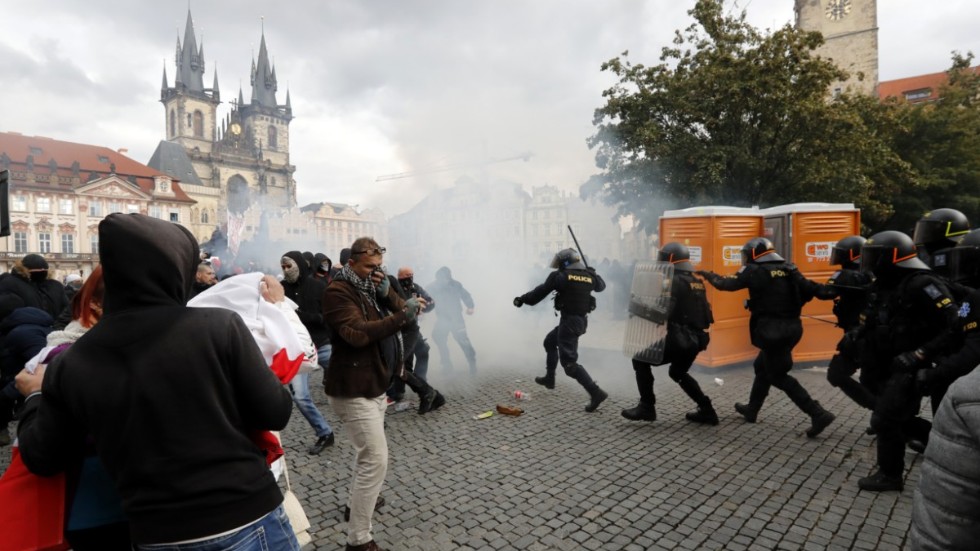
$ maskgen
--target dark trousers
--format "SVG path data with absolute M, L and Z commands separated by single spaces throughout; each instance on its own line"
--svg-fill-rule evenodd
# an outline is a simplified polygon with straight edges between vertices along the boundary
M 772 386 L 781 390 L 805 413 L 813 415 L 815 411 L 815 403 L 808 393 L 796 379 L 789 374 L 793 365 L 792 350 L 802 337 L 802 325 L 799 318 L 750 318 L 750 330 L 753 344 L 761 349 L 753 364 L 755 374 L 750 394 L 749 407 L 757 411 L 761 408 Z
M 684 392 L 701 408 L 707 408 L 712 404 L 697 382 L 689 373 L 698 353 L 706 347 L 707 337 L 703 332 L 684 327 L 671 326 L 668 333 L 664 353 L 663 363 L 669 363 L 668 376 L 679 385 Z M 633 358 L 632 363 L 635 374 L 641 402 L 645 404 L 655 405 L 654 389 L 654 377 L 652 371 L 652 364 Z M 699 337 L 704 337 L 704 343 L 700 342 Z
M 917 416 L 922 400 L 915 390 L 915 372 L 898 372 L 892 374 L 884 384 L 871 418 L 871 425 L 877 432 L 877 459 L 880 470 L 885 474 L 892 477 L 901 477 L 904 472 L 905 443 L 908 438 L 927 442 L 931 426 L 930 422 Z
M 853 377 L 860 367 L 859 363 L 853 358 L 847 354 L 839 353 L 833 356 L 828 365 L 827 380 L 833 386 L 838 388 L 847 396 L 863 408 L 870 410 L 875 408 L 876 399 L 875 395 L 869 387 L 864 384 L 866 370 L 862 370 L 861 379 L 856 381 Z
M 553 379 L 560 361 L 566 375 L 576 380 L 591 394 L 599 389 L 582 365 L 578 364 L 578 345 L 579 337 L 585 334 L 587 329 L 587 317 L 583 315 L 562 314 L 556 327 L 546 335 L 543 343 L 546 353 L 546 377 Z
M 432 334 L 432 338 L 435 342 L 440 354 L 440 357 L 444 370 L 452 370 L 453 366 L 448 347 L 448 336 L 451 335 L 461 348 L 468 362 L 471 371 L 476 369 L 476 353 L 468 337 L 465 325 L 462 319 L 456 320 L 437 317 Z
M 406 383 L 421 397 L 428 389 L 426 374 L 428 367 L 429 346 L 421 335 L 419 330 L 402 332 L 403 346 L 405 351 L 404 368 L 406 373 L 404 378 L 398 373 L 393 374 L 391 384 L 386 394 L 390 397 L 395 397 L 403 395 L 405 391 Z M 417 364 L 413 361 L 417 355 L 419 359 Z M 422 390 L 421 395 L 418 389 Z

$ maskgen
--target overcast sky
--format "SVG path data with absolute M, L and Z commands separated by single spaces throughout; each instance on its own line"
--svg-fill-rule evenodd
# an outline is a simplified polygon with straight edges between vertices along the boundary
M 488 165 L 488 174 L 530 186 L 552 184 L 574 191 L 596 169 L 585 141 L 592 132 L 592 116 L 612 78 L 598 69 L 601 63 L 628 49 L 634 62 L 654 63 L 677 29 L 688 27 L 693 0 L 292 0 L 276 2 L 253 0 L 190 1 L 198 43 L 204 43 L 206 67 L 205 86 L 210 86 L 216 66 L 224 102 L 236 98 L 240 83 L 250 100 L 249 67 L 261 35 L 262 16 L 268 48 L 279 78 L 278 101 L 283 104 L 289 87 L 295 119 L 290 126 L 291 160 L 297 169 L 299 203 L 334 201 L 381 208 L 390 216 L 407 210 L 433 188 L 446 187 L 462 174 L 479 174 L 478 167 L 375 183 L 379 175 L 534 153 L 529 161 L 513 160 Z M 127 149 L 129 156 L 146 163 L 164 133 L 164 111 L 159 99 L 163 63 L 173 86 L 175 42 L 182 35 L 188 6 L 182 3 L 128 0 L 0 0 L 4 23 L 0 35 L 0 130 Z M 976 0 L 881 0 L 878 9 L 881 80 L 946 70 L 952 50 L 980 52 L 980 3 Z M 728 0 L 727 5 L 746 9 L 753 25 L 772 28 L 793 22 L 793 0 Z M 222 103 L 220 117 L 230 108 Z

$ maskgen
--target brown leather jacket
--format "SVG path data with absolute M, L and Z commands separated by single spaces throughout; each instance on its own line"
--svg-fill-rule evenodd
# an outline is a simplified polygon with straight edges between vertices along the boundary
M 408 322 L 404 301 L 391 286 L 385 301 L 381 305 L 394 313 L 383 318 L 353 285 L 346 281 L 335 280 L 326 289 L 323 300 L 323 316 L 332 331 L 332 354 L 329 365 L 324 377 L 324 387 L 326 395 L 344 398 L 375 398 L 385 393 L 389 385 L 391 372 L 396 366 L 387 366 L 381 351 L 382 340 L 393 337 Z

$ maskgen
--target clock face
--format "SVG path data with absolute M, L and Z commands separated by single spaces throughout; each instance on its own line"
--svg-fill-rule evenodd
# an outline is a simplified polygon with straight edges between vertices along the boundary
M 839 21 L 845 18 L 851 12 L 851 0 L 828 0 L 825 12 L 826 17 L 832 21 Z
M 233 123 L 230 127 L 231 134 L 238 135 L 240 134 L 242 129 L 240 125 L 237 123 Z

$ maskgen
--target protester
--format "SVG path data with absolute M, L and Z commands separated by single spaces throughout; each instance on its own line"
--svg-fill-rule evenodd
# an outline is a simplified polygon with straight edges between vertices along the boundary
M 196 240 L 184 227 L 143 215 L 114 213 L 99 224 L 99 253 L 104 271 L 105 291 L 103 318 L 95 326 L 45 368 L 17 375 L 18 388 L 28 396 L 18 429 L 21 458 L 34 474 L 51 475 L 65 469 L 76 459 L 84 438 L 92 436 L 99 457 L 118 488 L 136 549 L 152 549 L 154 544 L 166 544 L 173 550 L 218 548 L 259 549 L 262 539 L 269 549 L 299 549 L 282 504 L 283 497 L 265 459 L 251 439 L 252 432 L 285 428 L 292 408 L 291 398 L 268 366 L 240 316 L 225 309 L 185 307 L 199 261 Z
M 462 312 L 463 306 L 467 315 L 472 315 L 475 307 L 472 297 L 459 281 L 453 279 L 451 270 L 447 267 L 443 266 L 436 271 L 436 280 L 427 286 L 430 293 L 440 306 L 436 311 L 436 321 L 431 336 L 440 352 L 440 358 L 444 371 L 453 371 L 453 366 L 448 347 L 448 335 L 452 336 L 462 350 L 467 360 L 471 375 L 476 373 L 476 352 L 467 334 Z
M 64 286 L 59 282 L 49 278 L 48 263 L 42 256 L 35 254 L 28 254 L 15 264 L 9 273 L 0 275 L 0 295 L 11 295 L 19 299 L 19 303 L 13 307 L 27 306 L 39 308 L 45 311 L 53 318 L 57 318 L 68 306 L 68 299 L 65 293 Z
M 334 351 L 324 380 L 325 391 L 335 411 L 344 423 L 355 452 L 354 472 L 348 502 L 347 551 L 380 551 L 372 536 L 372 518 L 374 509 L 384 503 L 378 498 L 387 472 L 388 451 L 384 428 L 385 394 L 393 370 L 400 364 L 402 352 L 399 331 L 415 319 L 424 301 L 414 297 L 404 301 L 400 298 L 382 270 L 384 249 L 372 238 L 362 237 L 355 240 L 350 249 L 350 260 L 335 276 L 324 295 L 324 315 L 334 334 Z
M 218 282 L 214 268 L 209 262 L 201 262 L 198 266 L 191 294 L 188 299 L 193 298 L 199 294 L 211 288 Z

